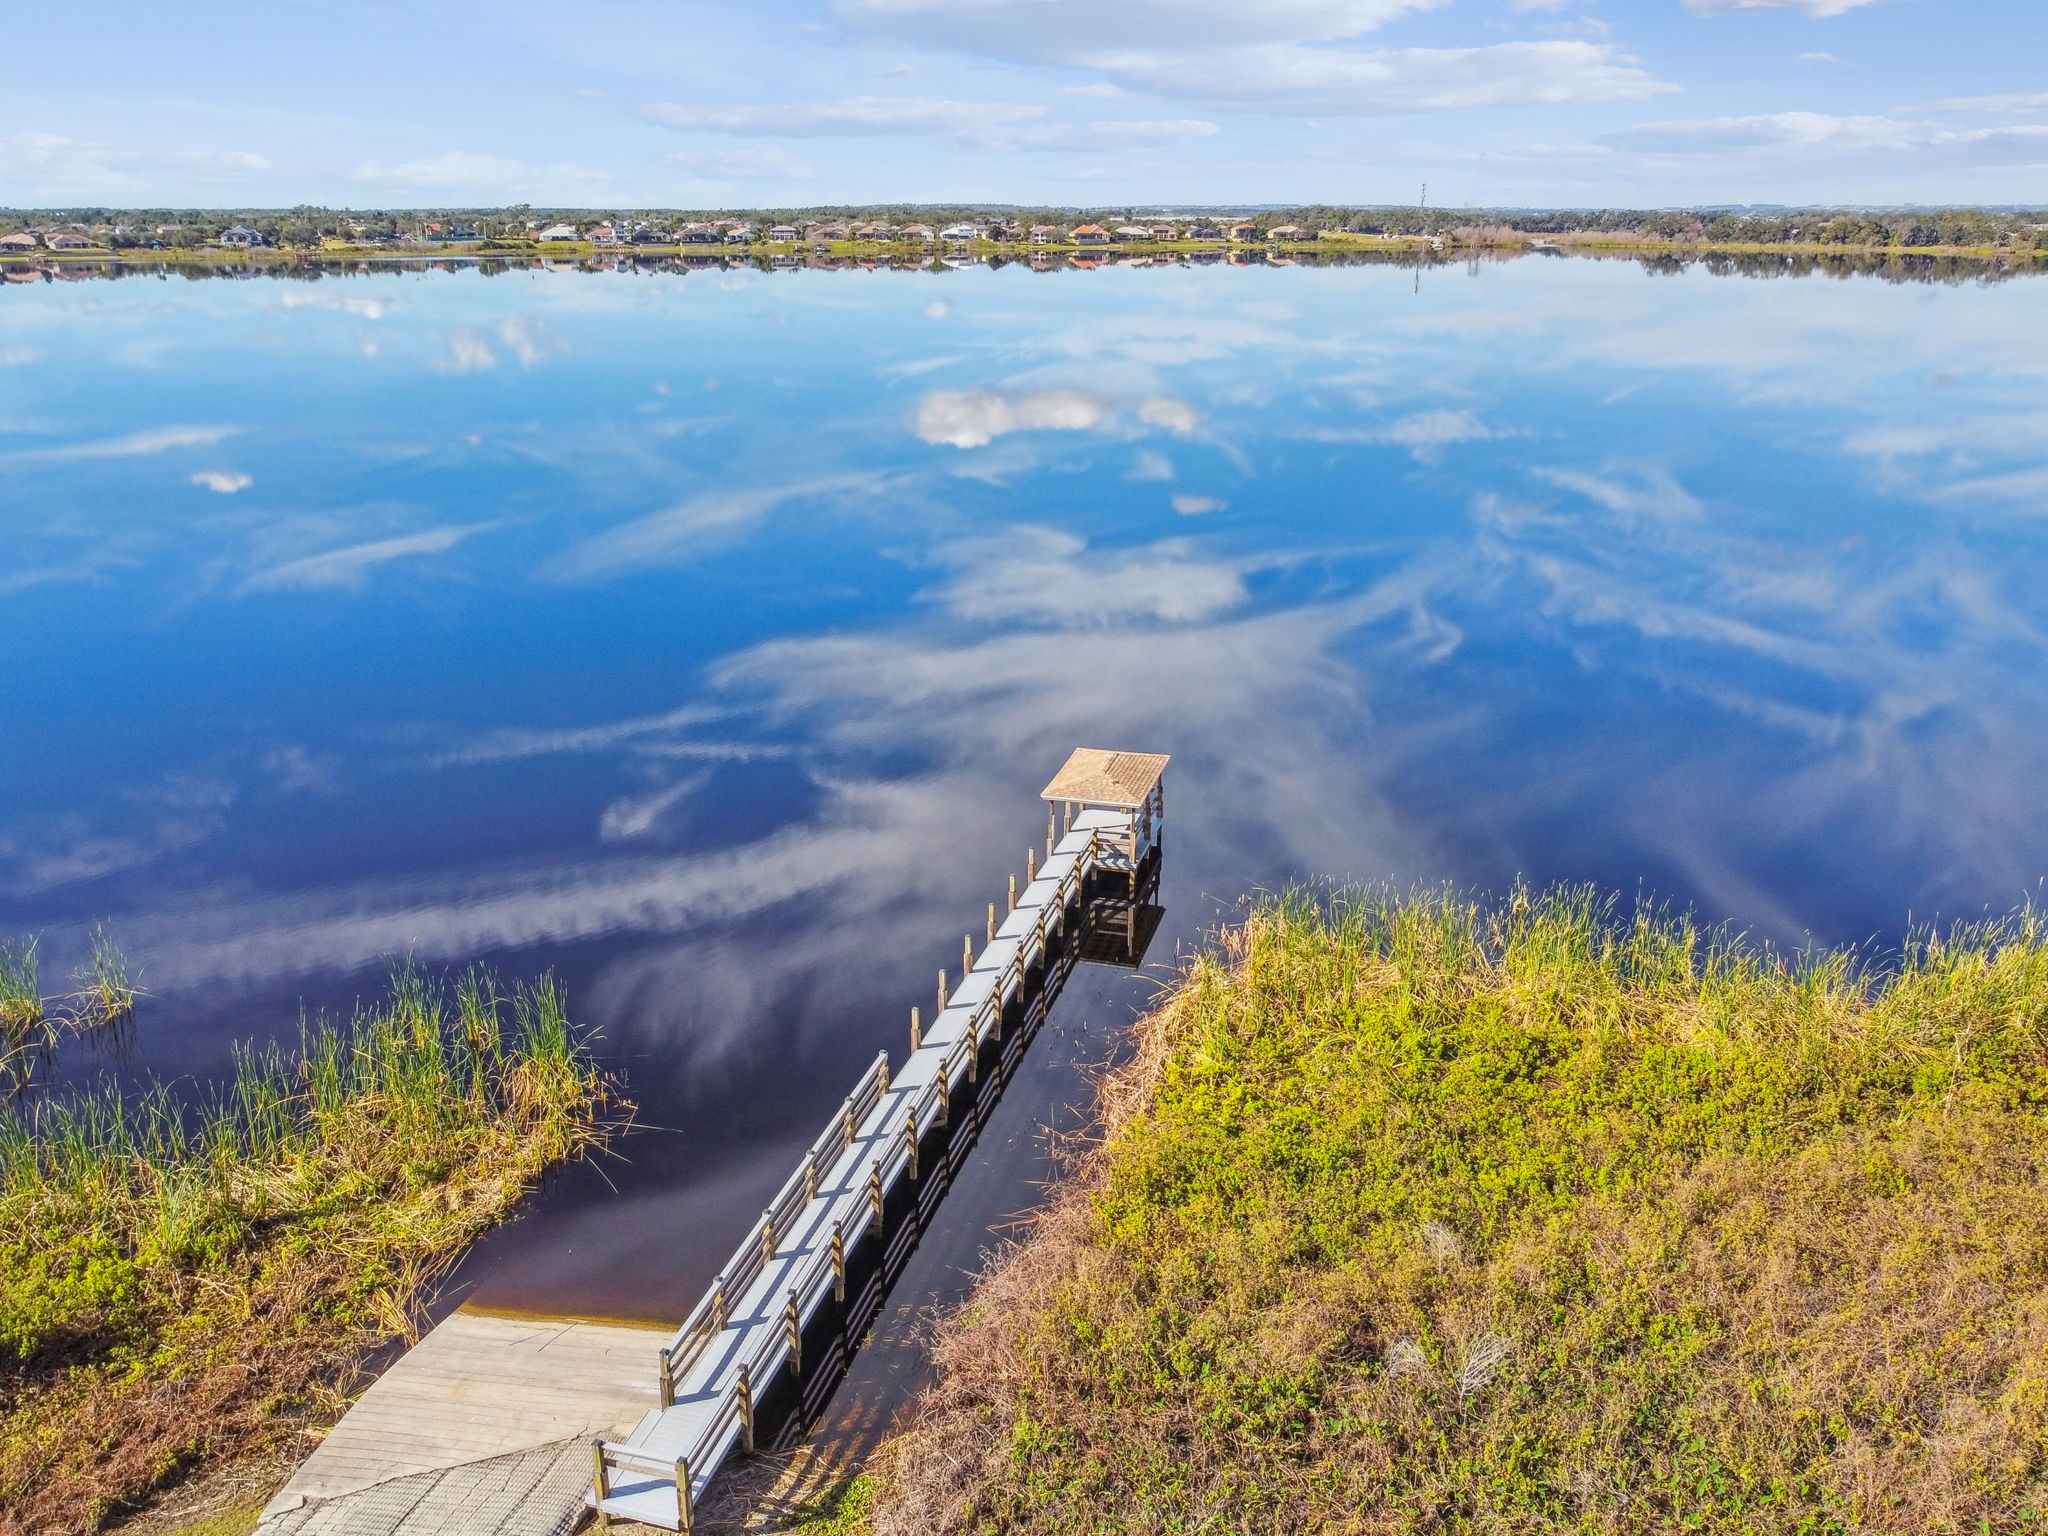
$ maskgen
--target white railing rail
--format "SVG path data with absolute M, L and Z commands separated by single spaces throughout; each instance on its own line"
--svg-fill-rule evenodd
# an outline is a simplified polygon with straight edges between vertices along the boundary
M 696 1496 L 734 1444 L 752 1449 L 756 1398 L 785 1366 L 801 1372 L 803 1330 L 828 1292 L 845 1301 L 847 1255 L 872 1227 L 880 1231 L 888 1195 L 902 1179 L 923 1177 L 918 1162 L 922 1137 L 947 1121 L 953 1092 L 962 1079 L 974 1080 L 983 1044 L 1001 1033 L 1003 1010 L 1047 952 L 1107 851 L 1124 852 L 1129 839 L 1093 828 L 1072 852 L 1053 853 L 1001 924 L 991 921 L 991 940 L 952 992 L 986 977 L 988 988 L 972 1005 L 951 1042 L 912 1048 L 941 1051 L 930 1077 L 915 1085 L 892 1081 L 888 1052 L 880 1052 L 659 1356 L 659 1402 L 664 1411 L 684 1401 L 710 1412 L 690 1416 L 693 1426 L 673 1457 L 625 1442 L 594 1441 L 593 1494 L 601 1511 L 621 1473 L 652 1475 L 659 1486 L 674 1484 L 676 1529 L 691 1531 Z M 742 1323 L 744 1358 L 713 1369 L 704 1395 L 681 1400 L 677 1396 L 718 1340 Z M 756 1314 L 737 1319 L 734 1312 L 778 1263 L 777 1290 L 755 1298 Z M 1011 917 L 1035 906 L 1028 928 L 1006 934 Z M 933 1032 L 960 1004 L 942 994 Z M 1007 946 L 1001 963 L 989 972 L 981 968 L 996 944 Z M 1059 861 L 1066 861 L 1047 891 L 1041 888 Z M 1157 824 L 1146 806 L 1146 842 Z M 782 1326 L 762 1326 L 779 1309 Z

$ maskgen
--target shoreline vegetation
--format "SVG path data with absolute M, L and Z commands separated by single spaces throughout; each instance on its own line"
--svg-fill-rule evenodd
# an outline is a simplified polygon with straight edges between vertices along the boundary
M 0 270 L 15 273 L 109 263 L 143 268 L 288 267 L 334 261 L 519 260 L 587 261 L 614 258 L 687 257 L 754 265 L 795 257 L 935 262 L 949 255 L 1012 260 L 1113 261 L 1140 256 L 1214 260 L 1389 255 L 1400 257 L 1551 254 L 1652 257 L 1777 256 L 1870 262 L 1919 257 L 2009 263 L 2024 270 L 2048 263 L 2048 242 L 2030 245 L 1873 243 L 1645 237 L 1616 232 L 1569 232 L 1553 235 L 1492 228 L 1447 231 L 1440 235 L 1330 233 L 1299 241 L 1129 241 L 1100 245 L 1014 241 L 754 241 L 743 245 L 639 244 L 494 239 L 399 245 L 333 241 L 306 247 L 95 248 L 0 252 Z
M 411 1338 L 435 1283 L 474 1238 L 505 1217 L 551 1166 L 602 1147 L 627 1112 L 589 1059 L 552 976 L 505 990 L 478 968 L 445 986 L 408 966 L 394 973 L 388 996 L 341 1024 L 308 1020 L 297 1050 L 241 1050 L 229 1081 L 196 1101 L 167 1089 L 86 1089 L 0 1104 L 0 1534 L 92 1532 L 143 1509 L 175 1485 L 303 1442 L 338 1417 L 384 1346 Z
M 1221 936 L 1139 1026 L 1136 1058 L 1102 1086 L 1101 1133 L 1048 1211 L 936 1334 L 937 1382 L 913 1423 L 798 1528 L 821 1533 L 1396 1532 L 2018 1533 L 2048 1530 L 2048 921 L 2040 914 L 1915 938 L 1883 969 L 1843 950 L 1789 956 L 1666 913 L 1624 913 L 1582 889 L 1485 902 L 1352 891 L 1271 900 Z

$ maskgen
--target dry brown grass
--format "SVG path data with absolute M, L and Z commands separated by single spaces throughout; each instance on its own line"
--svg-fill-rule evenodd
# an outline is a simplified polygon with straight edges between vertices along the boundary
M 1840 955 L 1790 964 L 1670 922 L 1614 926 L 1582 893 L 1486 912 L 1453 902 L 1285 904 L 1252 917 L 1142 1025 L 1138 1058 L 1104 1088 L 1105 1137 L 1053 1208 L 938 1337 L 939 1381 L 918 1423 L 870 1465 L 870 1523 L 877 1536 L 960 1532 L 1427 1532 L 2006 1533 L 2048 1530 L 2048 948 L 2032 920 L 1914 951 L 1894 978 L 1868 979 Z

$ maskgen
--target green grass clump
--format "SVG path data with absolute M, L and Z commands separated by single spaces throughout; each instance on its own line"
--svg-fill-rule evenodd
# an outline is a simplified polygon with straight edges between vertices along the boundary
M 101 1022 L 112 1022 L 132 1015 L 137 994 L 130 965 L 103 924 L 96 924 L 91 934 L 88 959 L 76 974 L 87 1010 Z
M 1570 889 L 1492 907 L 1446 896 L 1289 898 L 1254 912 L 1142 1027 L 1139 1060 L 1105 1087 L 1106 1139 L 1038 1230 L 940 1334 L 939 1385 L 919 1423 L 873 1462 L 875 1532 L 1800 1533 L 2048 1532 L 2048 926 L 2037 915 L 1917 940 L 1881 975 L 1839 952 L 1787 958 L 1674 917 L 1618 915 L 1587 892 Z
M 482 972 L 464 978 L 451 997 L 410 967 L 395 975 L 388 999 L 342 1026 L 308 1025 L 297 1052 L 245 1051 L 226 1086 L 195 1107 L 161 1090 L 127 1096 L 111 1090 L 21 1103 L 0 1111 L 0 1529 L 87 1531 L 196 1467 L 266 1446 L 338 1410 L 366 1353 L 410 1329 L 428 1287 L 470 1240 L 504 1214 L 545 1168 L 601 1140 L 604 1085 L 582 1051 L 552 977 L 502 995 Z

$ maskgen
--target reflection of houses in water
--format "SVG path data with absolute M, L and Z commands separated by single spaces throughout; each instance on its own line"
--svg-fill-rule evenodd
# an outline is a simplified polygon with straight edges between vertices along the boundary
M 596 1441 L 589 1502 L 603 1514 L 689 1532 L 698 1501 L 727 1457 L 794 1440 L 822 1410 L 1076 963 L 1138 966 L 1163 914 L 1154 902 L 1163 852 L 1163 755 L 1079 749 L 1042 793 L 1049 806 L 1045 861 L 1028 854 L 1023 890 L 1012 875 L 1001 913 L 990 904 L 979 956 L 969 935 L 956 985 L 941 971 L 931 1027 L 912 1009 L 909 1056 L 893 1075 L 887 1052 L 876 1060 L 658 1360 L 658 1405 L 622 1441 Z

